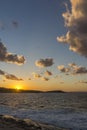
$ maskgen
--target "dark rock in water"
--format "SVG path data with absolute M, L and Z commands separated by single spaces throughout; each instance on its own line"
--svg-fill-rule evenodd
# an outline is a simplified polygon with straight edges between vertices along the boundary
M 21 120 L 23 119 L 14 118 L 13 116 L 3 115 L 5 116 L 1 115 L 0 116 L 0 128 L 4 128 L 1 130 L 7 130 L 6 126 L 7 124 L 8 129 L 11 130 L 66 130 L 64 129 L 53 126 L 45 124 L 40 123 L 30 120 L 32 119 L 27 119 Z M 5 129 L 4 127 L 5 124 Z M 10 127 L 11 126 L 13 127 Z

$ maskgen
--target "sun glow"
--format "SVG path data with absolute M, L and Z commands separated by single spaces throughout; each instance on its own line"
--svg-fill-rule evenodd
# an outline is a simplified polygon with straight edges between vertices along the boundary
M 15 90 L 19 90 L 23 88 L 19 85 L 18 84 L 15 88 L 17 89 Z

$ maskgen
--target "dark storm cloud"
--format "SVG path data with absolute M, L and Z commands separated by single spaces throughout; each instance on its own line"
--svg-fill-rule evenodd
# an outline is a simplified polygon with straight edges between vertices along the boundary
M 42 59 L 38 60 L 35 62 L 36 66 L 41 67 L 49 67 L 53 65 L 54 63 L 52 58 L 45 58 L 47 59 Z
M 24 56 L 10 53 L 7 51 L 7 49 L 1 41 L 0 42 L 0 60 L 1 62 L 5 62 L 14 63 L 19 65 L 24 64 L 25 60 Z
M 62 43 L 65 43 L 69 45 L 69 49 L 72 50 L 72 51 L 84 56 L 87 57 L 87 0 L 70 0 L 72 8 L 71 6 L 71 10 L 67 9 L 67 10 L 64 14 L 63 12 L 63 16 L 65 20 L 65 25 L 68 29 L 68 31 L 66 35 L 64 36 L 57 37 L 57 40 Z

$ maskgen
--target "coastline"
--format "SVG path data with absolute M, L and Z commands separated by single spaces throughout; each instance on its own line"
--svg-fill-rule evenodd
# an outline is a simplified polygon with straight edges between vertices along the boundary
M 0 130 L 70 130 L 68 129 L 60 128 L 46 124 L 41 123 L 34 121 L 30 119 L 24 119 L 16 118 L 12 116 L 6 115 L 0 115 Z

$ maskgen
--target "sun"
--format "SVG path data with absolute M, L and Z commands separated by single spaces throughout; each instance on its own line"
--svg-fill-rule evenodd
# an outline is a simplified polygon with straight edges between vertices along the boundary
M 17 85 L 15 86 L 16 90 L 20 90 L 22 87 L 19 85 Z

